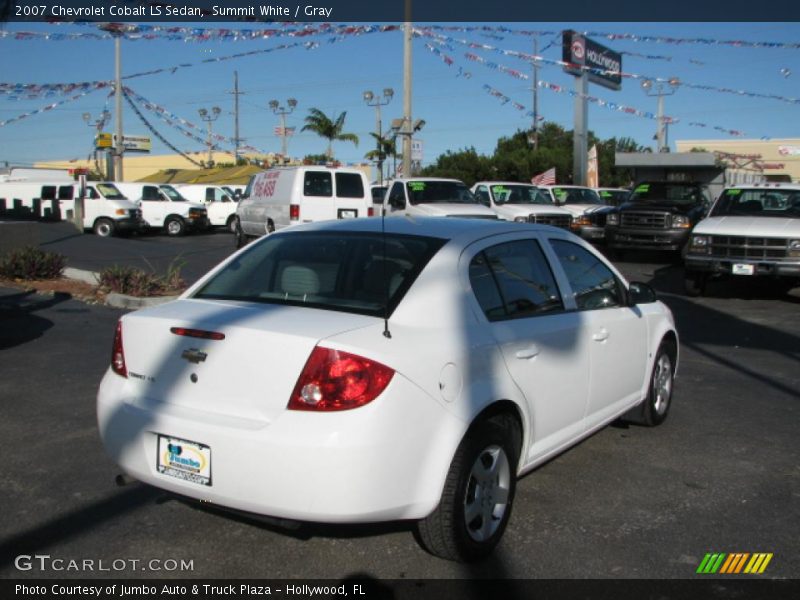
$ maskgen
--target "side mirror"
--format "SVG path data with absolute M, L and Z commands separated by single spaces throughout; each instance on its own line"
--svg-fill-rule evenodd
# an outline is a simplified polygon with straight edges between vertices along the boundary
M 389 198 L 388 202 L 390 207 L 397 210 L 401 210 L 405 208 L 405 203 L 404 199 L 396 196 Z
M 629 305 L 633 306 L 641 304 L 647 304 L 657 302 L 657 296 L 655 290 L 648 284 L 640 282 L 631 282 L 628 289 L 628 293 Z

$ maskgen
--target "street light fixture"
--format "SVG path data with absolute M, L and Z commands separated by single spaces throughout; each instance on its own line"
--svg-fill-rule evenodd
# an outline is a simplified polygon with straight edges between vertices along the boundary
M 87 125 L 95 129 L 97 134 L 99 135 L 105 127 L 106 123 L 110 122 L 111 114 L 107 109 L 104 109 L 99 117 L 92 121 L 92 115 L 88 112 L 83 112 L 82 117 Z M 113 152 L 109 147 L 106 162 L 106 178 L 110 180 L 114 180 L 113 167 Z M 96 137 L 95 140 L 95 145 L 93 153 L 96 167 L 99 171 L 99 165 L 97 165 L 97 148 Z
M 377 148 L 377 162 L 379 178 L 379 185 L 383 186 L 383 167 L 384 157 L 382 143 L 382 133 L 381 106 L 388 105 L 394 95 L 394 90 L 391 88 L 384 88 L 382 99 L 371 91 L 367 91 L 363 92 L 363 98 L 368 106 L 374 106 L 376 109 L 376 122 L 377 138 L 376 142 Z
M 269 108 L 277 115 L 281 116 L 281 126 L 280 135 L 282 139 L 282 157 L 286 160 L 288 149 L 288 145 L 286 123 L 286 115 L 291 114 L 297 106 L 297 100 L 293 98 L 289 98 L 286 102 L 286 107 L 280 105 L 279 101 L 272 99 L 268 104 Z
M 391 129 L 394 139 L 398 136 L 404 136 L 404 138 L 410 140 L 414 133 L 419 132 L 426 125 L 426 121 L 422 119 L 416 119 L 410 127 L 410 131 L 406 130 L 406 119 L 402 118 L 397 119 L 393 119 L 391 123 Z M 403 177 L 411 177 L 411 168 L 407 174 L 404 170 Z
M 671 95 L 675 93 L 681 84 L 680 80 L 676 77 L 672 77 L 665 81 L 661 80 L 643 79 L 641 83 L 641 87 L 648 96 L 654 96 L 658 98 L 657 113 L 657 119 L 658 125 L 657 138 L 658 152 L 668 152 L 667 128 L 672 119 L 664 116 L 664 96 Z
M 201 119 L 207 123 L 207 135 L 208 157 L 206 168 L 211 168 L 214 164 L 212 152 L 213 148 L 212 135 L 212 123 L 218 118 L 221 113 L 221 108 L 217 106 L 213 106 L 210 113 L 205 107 L 198 110 Z

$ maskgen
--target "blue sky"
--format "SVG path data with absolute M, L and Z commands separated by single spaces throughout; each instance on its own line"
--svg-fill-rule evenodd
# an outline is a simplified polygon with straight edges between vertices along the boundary
M 196 65 L 167 73 L 133 79 L 128 83 L 137 93 L 183 118 L 202 125 L 197 109 L 217 105 L 223 109 L 214 132 L 233 136 L 233 70 L 239 71 L 241 135 L 252 145 L 266 151 L 280 151 L 280 139 L 272 134 L 279 120 L 266 106 L 270 99 L 297 98 L 298 106 L 287 122 L 298 129 L 288 146 L 291 155 L 325 152 L 325 142 L 313 134 L 299 132 L 308 109 L 315 106 L 331 116 L 347 110 L 346 129 L 362 138 L 358 148 L 348 143 L 334 144 L 335 157 L 345 162 L 359 162 L 372 145 L 368 134 L 375 129 L 375 111 L 362 100 L 362 91 L 394 87 L 395 98 L 383 111 L 384 126 L 402 113 L 403 34 L 398 31 L 348 37 L 331 44 L 325 36 L 300 39 L 321 42 L 316 50 L 297 48 L 207 64 L 199 61 L 294 42 L 290 37 L 265 41 L 195 42 L 148 40 L 123 42 L 123 74 L 189 64 Z M 504 105 L 483 88 L 488 85 L 530 110 L 532 106 L 531 84 L 464 58 L 469 51 L 497 64 L 529 74 L 530 66 L 514 57 L 453 44 L 439 49 L 455 61 L 451 66 L 425 48 L 425 39 L 414 41 L 413 115 L 424 120 L 425 164 L 445 151 L 473 147 L 480 153 L 492 153 L 498 138 L 530 127 L 531 119 L 508 103 Z M 683 82 L 793 98 L 800 97 L 800 49 L 745 48 L 720 45 L 609 41 L 594 35 L 593 39 L 616 50 L 645 56 L 624 55 L 623 71 L 650 77 L 679 77 Z M 800 104 L 682 87 L 665 101 L 667 115 L 681 120 L 669 128 L 670 142 L 689 139 L 739 139 L 712 127 L 745 132 L 747 139 L 800 137 Z M 41 84 L 113 79 L 113 41 L 22 41 L 0 38 L 0 82 Z M 85 111 L 97 116 L 106 105 L 107 92 L 100 90 L 51 111 L 0 127 L 0 163 L 30 164 L 38 160 L 85 158 L 91 151 L 93 132 L 80 117 Z M 542 31 L 575 30 L 664 37 L 800 43 L 800 23 L 495 23 L 512 29 Z M 600 138 L 627 136 L 646 146 L 654 146 L 655 121 L 590 104 L 588 125 Z M 614 92 L 592 84 L 588 93 L 601 99 L 656 113 L 656 99 L 645 95 L 637 81 L 625 80 L 622 91 Z M 539 93 L 539 112 L 546 119 L 572 129 L 573 99 L 543 88 Z M 532 53 L 532 42 L 528 36 L 498 34 L 500 39 L 475 33 L 450 32 L 443 35 L 492 45 L 504 50 Z M 42 107 L 63 97 L 12 101 L 0 95 L 0 122 Z M 191 153 L 205 148 L 144 111 L 157 130 L 180 149 Z M 8 31 L 95 32 L 91 26 L 6 23 Z M 572 89 L 574 79 L 557 66 L 543 66 L 539 79 Z M 149 135 L 148 130 L 126 105 L 124 116 L 126 135 Z M 540 40 L 544 58 L 561 59 L 560 42 L 548 35 Z M 154 138 L 153 153 L 172 153 Z

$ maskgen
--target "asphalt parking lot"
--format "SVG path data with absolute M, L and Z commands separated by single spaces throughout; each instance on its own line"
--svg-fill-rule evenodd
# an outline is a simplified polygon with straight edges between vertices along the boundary
M 57 296 L 39 296 L 8 289 L 0 289 L 0 483 L 4 491 L 0 519 L 0 577 L 159 577 L 348 578 L 357 574 L 380 578 L 692 578 L 706 552 L 766 552 L 774 555 L 763 578 L 800 578 L 800 463 L 798 456 L 800 389 L 800 291 L 784 296 L 765 286 L 711 283 L 707 297 L 692 300 L 682 294 L 682 268 L 663 256 L 647 255 L 619 265 L 629 279 L 650 282 L 675 314 L 681 338 L 681 361 L 672 411 L 665 425 L 655 429 L 613 424 L 520 480 L 511 523 L 496 553 L 485 562 L 465 566 L 434 559 L 417 546 L 409 525 L 402 523 L 352 527 L 305 525 L 294 532 L 180 501 L 143 485 L 114 486 L 116 467 L 105 456 L 98 437 L 94 409 L 96 388 L 107 366 L 114 326 L 122 311 Z M 70 266 L 98 270 L 107 260 L 144 261 L 161 270 L 178 254 L 187 258 L 185 274 L 191 281 L 234 249 L 230 234 L 215 233 L 171 239 L 161 236 L 104 240 L 49 229 L 41 244 L 69 255 Z M 125 561 L 123 569 L 107 571 L 19 570 L 18 556 L 39 554 L 68 560 Z M 191 562 L 191 570 L 152 569 L 169 561 Z

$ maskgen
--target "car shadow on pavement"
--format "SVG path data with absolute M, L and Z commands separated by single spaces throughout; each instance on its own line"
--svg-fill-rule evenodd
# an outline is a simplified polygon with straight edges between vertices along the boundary
M 32 289 L 0 296 L 0 350 L 9 349 L 41 337 L 46 331 L 53 327 L 53 322 L 33 313 L 55 306 L 72 298 L 69 294 L 57 293 L 50 297 L 37 295 Z
M 113 520 L 142 506 L 154 502 L 162 492 L 148 486 L 136 485 L 103 499 L 56 517 L 6 539 L 0 543 L 0 571 L 14 564 L 15 558 L 21 554 L 32 555 L 71 538 L 82 535 L 105 522 Z

